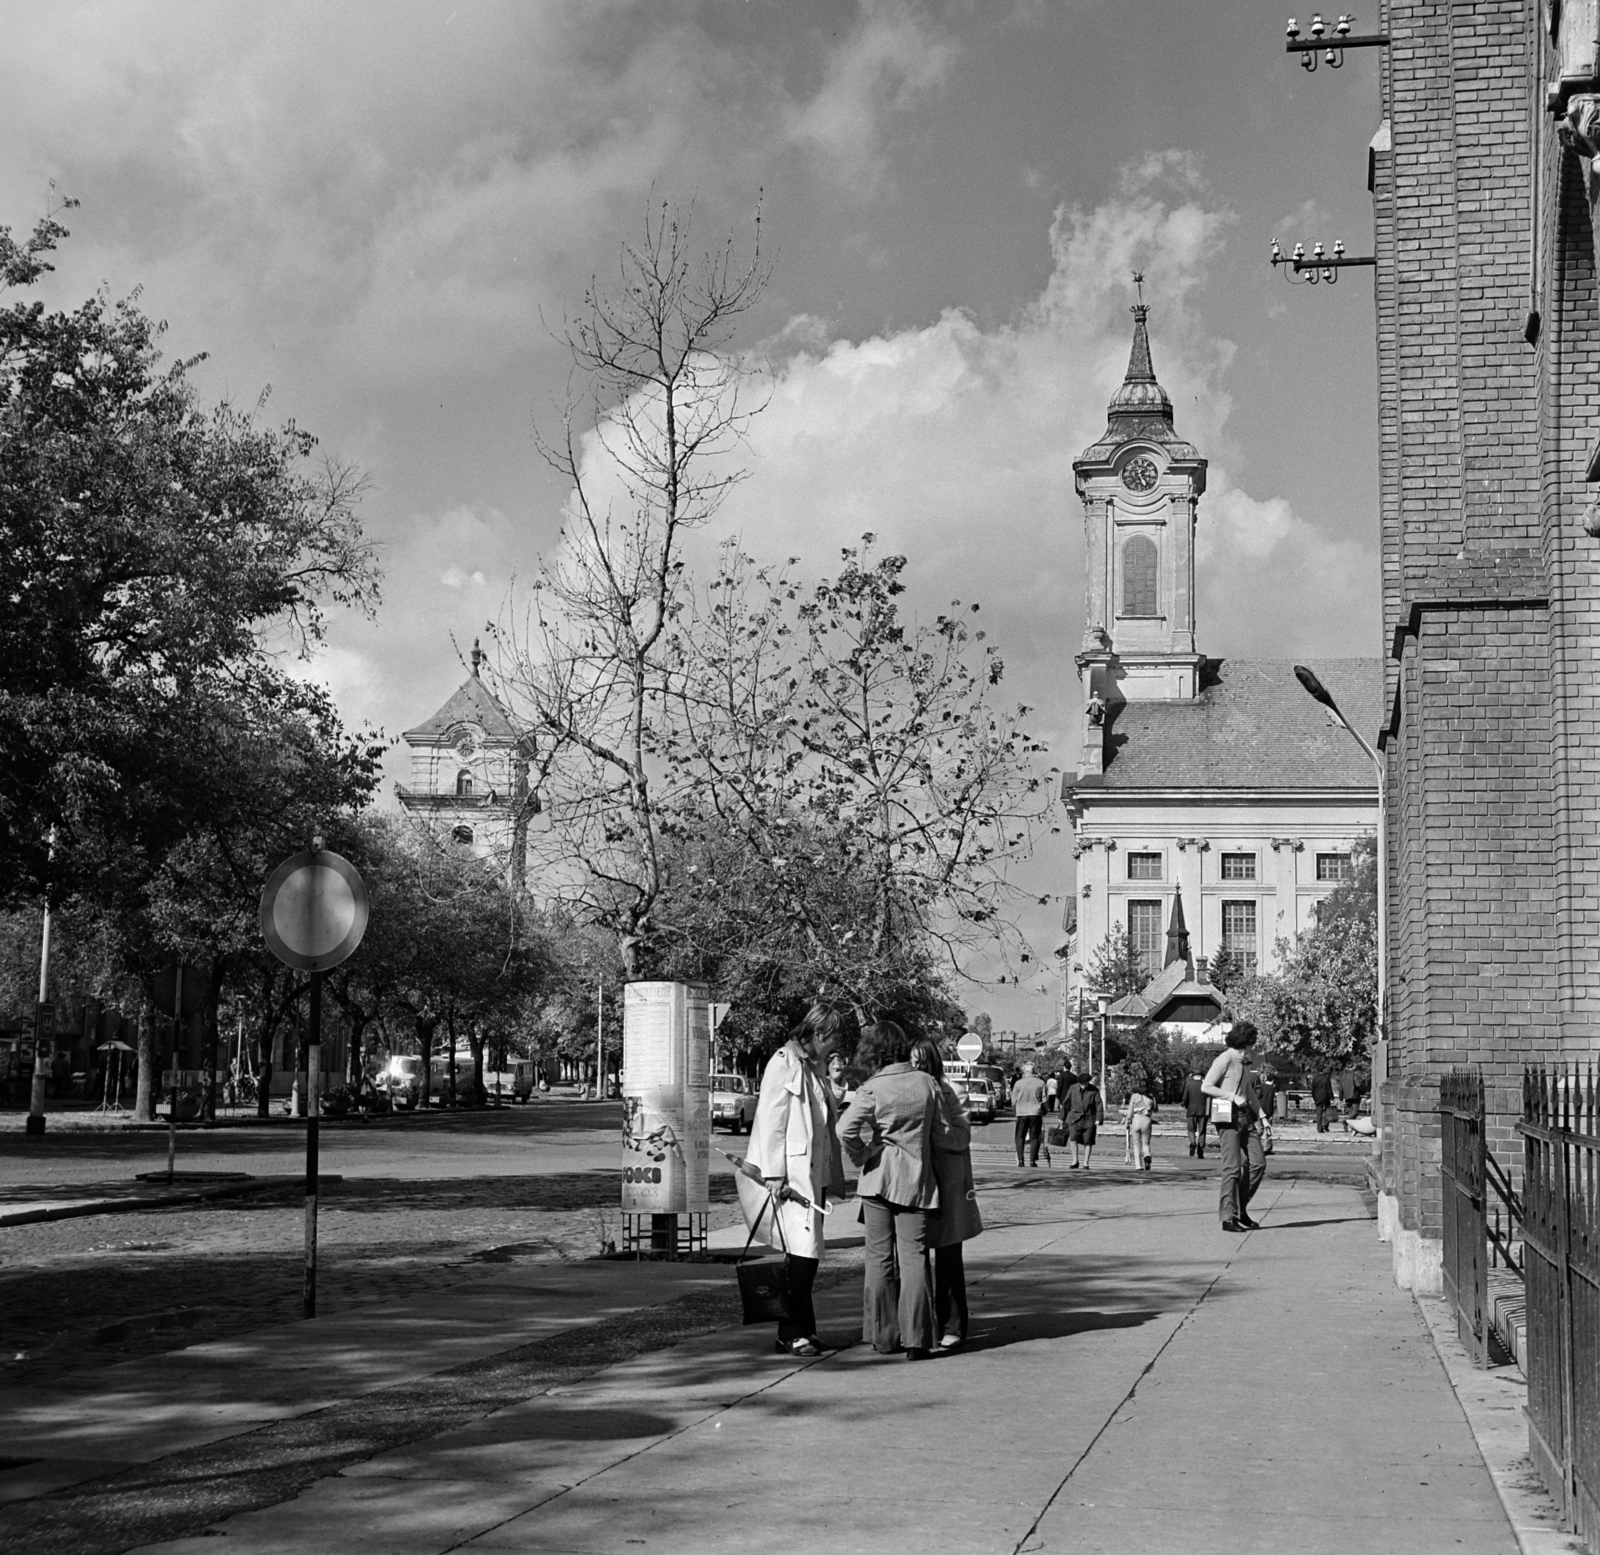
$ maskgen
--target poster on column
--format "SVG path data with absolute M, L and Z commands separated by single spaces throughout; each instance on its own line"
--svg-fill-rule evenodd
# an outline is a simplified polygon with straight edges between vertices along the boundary
M 666 981 L 646 981 L 627 984 L 624 993 L 623 1050 L 623 1128 L 621 1208 L 630 1213 L 703 1213 L 709 1209 L 710 1106 L 709 1091 L 709 997 L 705 985 Z

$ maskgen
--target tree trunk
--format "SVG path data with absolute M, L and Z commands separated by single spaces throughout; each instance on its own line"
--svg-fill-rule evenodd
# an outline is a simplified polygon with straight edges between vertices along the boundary
M 475 1019 L 469 1023 L 467 1032 L 472 1058 L 473 1105 L 479 1105 L 487 1098 L 484 1083 L 484 1044 L 482 1036 L 478 1030 L 477 1023 Z
M 137 1076 L 134 1117 L 135 1122 L 155 1122 L 156 1068 L 156 1046 L 153 1027 L 147 1002 L 140 1000 L 136 1041 L 137 1051 Z
M 219 1006 L 224 969 L 219 958 L 212 963 L 202 1013 L 204 1084 L 203 1117 L 206 1122 L 214 1124 L 216 1120 L 218 1083 L 218 1053 L 220 1041 Z
M 431 1106 L 431 1071 L 433 1040 L 439 1017 L 424 1017 L 418 1013 L 415 1017 L 418 1046 L 421 1063 L 421 1088 L 418 1107 L 425 1108 Z

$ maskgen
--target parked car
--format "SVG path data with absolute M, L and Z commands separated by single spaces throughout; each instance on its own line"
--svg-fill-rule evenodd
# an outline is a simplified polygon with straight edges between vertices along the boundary
M 969 1120 L 975 1124 L 986 1124 L 993 1121 L 997 1109 L 992 1084 L 986 1078 L 972 1077 L 959 1083 L 958 1093 L 964 1104 Z
M 711 1078 L 711 1117 L 713 1129 L 719 1125 L 725 1126 L 733 1133 L 747 1133 L 752 1125 L 757 1099 L 750 1082 L 741 1076 L 732 1074 L 716 1074 Z

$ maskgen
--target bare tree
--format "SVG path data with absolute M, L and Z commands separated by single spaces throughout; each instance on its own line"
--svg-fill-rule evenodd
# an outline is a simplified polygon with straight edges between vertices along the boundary
M 663 884 L 662 840 L 693 777 L 682 764 L 674 681 L 683 666 L 670 626 L 684 609 L 687 585 L 682 549 L 686 533 L 707 521 L 742 475 L 732 458 L 759 403 L 749 393 L 750 374 L 727 350 L 738 321 L 756 305 L 770 273 L 760 250 L 759 214 L 748 258 L 738 255 L 731 235 L 720 250 L 702 253 L 692 247 L 689 217 L 665 204 L 647 214 L 642 240 L 624 245 L 614 286 L 591 281 L 581 311 L 565 328 L 575 384 L 555 436 L 539 436 L 540 453 L 571 485 L 559 554 L 541 563 L 527 617 L 502 629 L 496 680 L 534 739 L 529 792 L 537 792 L 548 822 L 531 840 L 543 883 L 618 936 L 628 975 L 637 976 L 650 962 L 654 912 Z

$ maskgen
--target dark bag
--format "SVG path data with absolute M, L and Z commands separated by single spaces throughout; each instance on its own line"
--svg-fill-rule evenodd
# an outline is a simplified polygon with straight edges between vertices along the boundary
M 1046 1144 L 1052 1147 L 1062 1147 L 1068 1142 L 1065 1124 L 1057 1123 L 1050 1128 L 1046 1136 Z
M 786 1256 L 782 1254 L 751 1259 L 748 1255 L 763 1214 L 770 1208 L 781 1245 L 783 1233 L 771 1195 L 752 1226 L 744 1250 L 735 1266 L 743 1309 L 743 1321 L 745 1325 L 780 1321 L 783 1315 L 786 1293 Z

